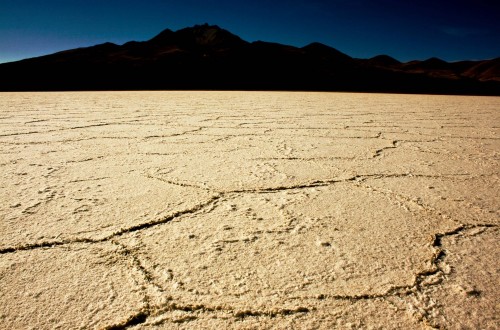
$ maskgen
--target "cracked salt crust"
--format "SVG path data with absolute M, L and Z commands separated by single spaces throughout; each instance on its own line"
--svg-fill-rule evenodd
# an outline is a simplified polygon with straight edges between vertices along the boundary
M 195 92 L 105 92 L 97 93 L 0 93 L 0 164 L 1 170 L 0 241 L 0 328 L 85 328 L 108 329 L 143 328 L 368 328 L 498 328 L 498 189 L 500 103 L 499 98 L 325 93 Z

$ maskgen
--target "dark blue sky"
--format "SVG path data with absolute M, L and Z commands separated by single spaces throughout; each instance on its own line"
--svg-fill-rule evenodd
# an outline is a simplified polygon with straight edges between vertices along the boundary
M 469 59 L 485 59 L 500 57 L 500 0 L 449 1 L 361 0 L 296 0 L 215 1 L 185 0 L 181 1 L 155 0 L 130 1 L 124 0 L 0 0 L 0 63 L 47 54 L 66 49 L 92 45 L 109 41 L 120 44 L 132 40 L 141 41 L 150 39 L 165 28 L 174 30 L 203 23 L 216 24 L 249 41 L 263 40 L 288 44 L 300 47 L 314 41 L 322 42 L 354 57 L 367 58 L 380 54 L 388 54 L 402 61 L 438 57 L 450 61 Z

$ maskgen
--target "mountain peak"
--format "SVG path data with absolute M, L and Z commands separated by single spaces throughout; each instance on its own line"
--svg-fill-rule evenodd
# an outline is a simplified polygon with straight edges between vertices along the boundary
M 164 43 L 166 40 L 167 42 L 171 40 L 174 33 L 173 31 L 167 28 L 151 39 L 148 41 L 151 43 Z
M 423 61 L 422 63 L 430 64 L 435 65 L 442 65 L 447 64 L 449 63 L 439 58 L 435 57 L 432 57 L 428 59 Z
M 148 42 L 158 44 L 174 44 L 189 48 L 198 47 L 224 48 L 238 46 L 248 44 L 239 37 L 224 29 L 223 29 L 216 25 L 210 25 L 207 23 L 181 29 L 174 32 L 168 29 L 163 31 Z
M 374 65 L 383 66 L 387 66 L 387 67 L 399 65 L 402 63 L 389 55 L 382 54 L 384 55 L 378 55 L 373 57 L 368 60 L 370 64 Z
M 352 60 L 351 57 L 341 52 L 336 49 L 318 42 L 314 42 L 302 47 L 302 50 L 306 52 L 315 56 L 319 56 L 326 59 L 332 59 L 334 58 L 338 60 Z

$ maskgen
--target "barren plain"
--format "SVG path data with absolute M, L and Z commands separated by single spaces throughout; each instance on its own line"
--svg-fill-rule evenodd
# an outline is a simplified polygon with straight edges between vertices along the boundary
M 500 98 L 447 96 L 372 94 L 257 92 L 70 92 L 64 93 L 0 93 L 0 329 L 194 329 L 199 328 L 354 329 L 499 329 L 500 265 L 499 226 Z

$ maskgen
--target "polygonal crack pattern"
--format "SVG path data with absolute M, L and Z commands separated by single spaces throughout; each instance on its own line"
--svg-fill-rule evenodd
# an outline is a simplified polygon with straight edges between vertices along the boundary
M 217 328 L 458 328 L 498 328 L 498 226 L 500 121 L 499 98 L 325 93 L 201 92 L 102 92 L 98 93 L 4 93 L 0 95 L 0 164 L 2 180 L 0 187 L 0 260 L 1 324 L 8 328 L 95 328 L 100 329 Z

